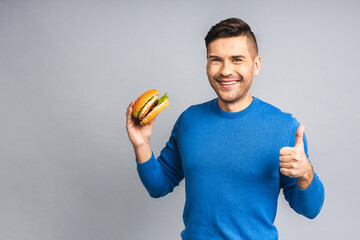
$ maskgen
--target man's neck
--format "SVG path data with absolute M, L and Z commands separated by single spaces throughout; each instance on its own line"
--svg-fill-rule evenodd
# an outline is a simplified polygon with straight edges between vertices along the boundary
M 220 99 L 218 99 L 218 105 L 223 111 L 230 112 L 237 112 L 241 111 L 245 109 L 252 103 L 253 99 L 253 97 L 249 93 L 244 99 L 240 99 L 237 101 L 233 103 L 228 103 L 224 102 Z

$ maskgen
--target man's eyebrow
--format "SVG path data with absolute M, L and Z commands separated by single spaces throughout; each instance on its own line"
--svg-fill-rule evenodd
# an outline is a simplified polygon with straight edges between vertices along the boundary
M 231 58 L 235 59 L 236 58 L 247 58 L 243 55 L 233 55 L 235 56 L 231 56 Z M 212 55 L 208 56 L 208 58 L 222 58 L 220 57 L 215 55 Z
M 236 56 L 231 56 L 231 58 L 247 58 L 243 55 L 234 55 Z

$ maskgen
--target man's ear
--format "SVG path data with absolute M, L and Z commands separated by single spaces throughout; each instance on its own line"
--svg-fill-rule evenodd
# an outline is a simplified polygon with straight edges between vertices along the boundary
M 257 55 L 254 59 L 254 76 L 258 75 L 260 71 L 261 67 L 261 58 L 258 56 Z

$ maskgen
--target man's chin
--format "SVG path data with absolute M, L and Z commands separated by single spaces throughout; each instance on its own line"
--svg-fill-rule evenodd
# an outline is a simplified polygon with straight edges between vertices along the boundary
M 232 105 L 240 102 L 244 100 L 248 97 L 250 93 L 243 93 L 232 95 L 226 95 L 219 93 L 221 94 L 217 94 L 219 99 L 225 104 L 227 104 Z
M 233 104 L 237 102 L 242 98 L 238 97 L 224 97 L 220 95 L 218 95 L 219 99 L 226 104 Z

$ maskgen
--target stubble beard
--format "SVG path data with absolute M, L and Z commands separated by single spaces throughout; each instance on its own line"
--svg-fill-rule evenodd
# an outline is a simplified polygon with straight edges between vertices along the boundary
M 227 104 L 234 104 L 244 98 L 245 98 L 251 86 L 251 84 L 250 84 L 247 86 L 240 86 L 240 91 L 238 95 L 237 93 L 235 97 L 231 99 L 227 99 L 223 98 L 220 92 L 221 91 L 217 89 L 216 84 L 220 84 L 217 82 L 219 81 L 227 78 L 223 78 L 215 76 L 213 78 L 213 84 L 211 84 L 216 93 L 222 102 L 226 103 Z M 245 83 L 245 81 L 243 77 L 242 76 L 238 76 L 238 78 L 239 84 L 244 85 Z M 241 88 L 244 87 L 246 88 Z
M 221 100 L 222 101 L 227 104 L 234 104 L 240 101 L 246 97 L 248 92 L 250 88 L 250 86 L 248 86 L 244 89 L 241 89 L 241 92 L 234 97 L 235 98 L 230 99 L 226 99 L 222 98 L 220 94 L 218 94 L 218 96 Z

